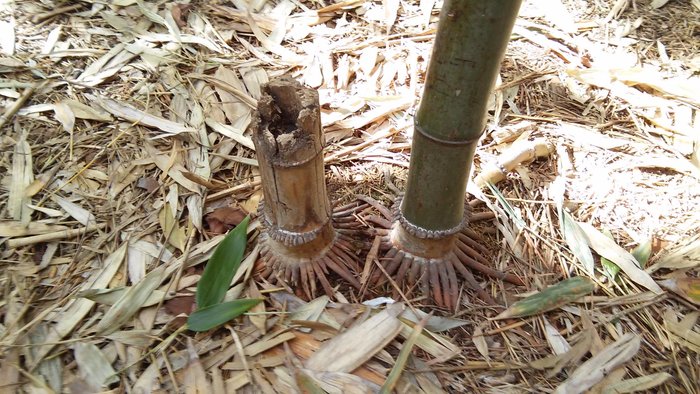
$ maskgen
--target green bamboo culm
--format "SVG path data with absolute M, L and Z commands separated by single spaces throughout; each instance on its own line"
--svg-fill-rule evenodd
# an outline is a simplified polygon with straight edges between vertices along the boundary
M 424 229 L 436 231 L 453 229 L 461 223 L 464 213 L 464 198 L 469 174 L 478 140 L 483 131 L 488 100 L 493 88 L 520 5 L 521 0 L 445 0 L 441 13 L 423 95 L 415 119 L 409 174 L 405 195 L 401 207 L 402 214 L 408 222 Z

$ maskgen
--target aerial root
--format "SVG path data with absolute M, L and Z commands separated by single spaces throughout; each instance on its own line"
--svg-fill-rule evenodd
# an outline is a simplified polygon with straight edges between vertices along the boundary
M 260 261 L 261 265 L 257 271 L 257 276 L 279 285 L 298 290 L 299 295 L 307 299 L 313 299 L 316 295 L 318 283 L 329 297 L 333 296 L 334 290 L 327 277 L 331 273 L 338 275 L 345 281 L 357 289 L 361 287 L 357 275 L 361 271 L 352 238 L 364 233 L 364 227 L 357 219 L 356 214 L 360 211 L 369 207 L 368 203 L 361 201 L 356 201 L 335 208 L 332 214 L 333 235 L 328 244 L 318 248 L 304 248 L 305 244 L 300 244 L 292 238 L 288 244 L 283 241 L 273 240 L 264 225 L 258 241 L 261 246 Z
M 384 270 L 408 296 L 417 286 L 421 293 L 433 299 L 436 304 L 451 310 L 457 307 L 459 295 L 459 286 L 458 274 L 464 281 L 467 288 L 473 290 L 481 300 L 489 304 L 496 305 L 495 301 L 479 284 L 470 270 L 471 264 L 464 261 L 455 253 L 451 252 L 444 258 L 436 259 L 428 259 L 412 255 L 395 247 L 393 247 L 386 251 L 386 256 L 379 261 L 385 268 Z M 486 272 L 479 270 L 486 275 L 497 279 L 517 277 L 511 274 L 505 274 L 489 268 Z M 388 279 L 382 271 L 376 271 L 369 282 L 379 285 L 384 284 Z
M 466 288 L 475 292 L 478 297 L 488 304 L 496 304 L 495 300 L 484 290 L 474 276 L 472 271 L 477 271 L 486 276 L 522 286 L 524 282 L 516 275 L 499 271 L 491 267 L 488 257 L 489 252 L 478 233 L 466 227 L 457 232 L 441 239 L 449 241 L 447 237 L 452 237 L 452 242 L 442 254 L 429 256 L 411 252 L 417 249 L 412 245 L 401 244 L 405 238 L 395 236 L 396 228 L 402 226 L 397 219 L 398 211 L 398 202 L 394 207 L 393 212 L 375 200 L 368 197 L 358 197 L 372 208 L 362 216 L 362 220 L 375 225 L 375 234 L 381 238 L 380 248 L 381 252 L 379 262 L 385 269 L 373 271 L 369 281 L 376 285 L 383 285 L 391 279 L 400 288 L 395 290 L 394 297 L 398 296 L 399 289 L 407 296 L 416 291 L 433 300 L 437 305 L 453 310 L 458 306 L 461 278 Z M 432 241 L 409 236 L 408 238 L 429 245 Z M 479 214 L 478 219 L 488 219 L 494 216 L 490 214 Z

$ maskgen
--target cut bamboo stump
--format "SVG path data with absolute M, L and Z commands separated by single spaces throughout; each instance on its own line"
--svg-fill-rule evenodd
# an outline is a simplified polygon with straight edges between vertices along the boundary
M 264 197 L 259 208 L 259 213 L 263 229 L 258 241 L 261 245 L 262 277 L 277 284 L 297 286 L 301 285 L 302 294 L 310 299 L 315 296 L 318 281 L 329 296 L 333 296 L 333 289 L 327 277 L 331 270 L 359 290 L 360 284 L 355 274 L 360 271 L 349 234 L 361 231 L 359 223 L 353 218 L 353 213 L 367 205 L 359 201 L 332 210 L 327 194 L 324 176 L 323 157 L 324 140 L 321 128 L 319 101 L 317 91 L 304 87 L 290 77 L 281 77 L 263 86 L 263 93 L 250 126 L 258 160 Z

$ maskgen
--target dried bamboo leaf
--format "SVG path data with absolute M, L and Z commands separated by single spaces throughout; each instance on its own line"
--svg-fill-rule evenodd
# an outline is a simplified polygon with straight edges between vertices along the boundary
M 231 377 L 225 381 L 225 388 L 227 393 L 233 393 L 245 386 L 251 382 L 249 374 L 243 372 L 235 374 Z
M 60 357 L 54 357 L 43 360 L 36 368 L 36 371 L 46 383 L 47 386 L 56 393 L 61 392 L 63 385 L 63 379 L 64 369 L 63 362 Z M 38 325 L 29 332 L 29 340 L 32 345 L 37 345 L 45 343 L 47 336 L 47 325 Z M 37 347 L 32 347 L 30 351 L 32 358 L 36 352 Z M 5 360 L 9 359 L 6 355 Z
M 85 227 L 91 224 L 95 224 L 95 216 L 86 209 L 77 204 L 55 194 L 50 197 L 57 204 L 72 217 Z
M 132 36 L 138 34 L 138 32 L 144 32 L 140 29 L 136 28 L 132 20 L 120 17 L 113 13 L 108 11 L 106 12 L 100 12 L 100 17 L 112 27 L 117 31 L 122 33 L 127 36 Z M 118 0 L 112 3 L 115 5 L 120 5 L 116 3 L 125 2 L 126 1 L 120 1 Z M 135 4 L 136 0 L 131 0 L 131 4 Z
M 371 110 L 365 112 L 357 116 L 353 116 L 338 122 L 338 126 L 342 128 L 355 129 L 359 129 L 369 124 L 384 118 L 398 111 L 404 110 L 414 103 L 414 99 L 412 97 L 408 98 L 404 97 L 398 97 Z
M 56 26 L 46 37 L 46 41 L 41 49 L 41 54 L 46 55 L 50 54 L 53 50 L 57 43 L 59 38 L 61 38 L 61 26 Z
M 549 322 L 544 316 L 542 318 L 544 322 L 546 339 L 555 355 L 561 355 L 567 353 L 571 348 L 571 347 L 564 337 L 560 334 L 558 330 L 554 327 Z
M 149 256 L 154 259 L 158 259 L 162 262 L 167 262 L 173 260 L 173 253 L 164 248 L 162 244 L 149 241 L 148 238 L 146 238 L 135 241 L 129 241 L 129 249 L 137 250 Z
M 219 66 L 215 72 L 214 77 L 223 83 L 215 85 L 215 89 L 220 99 L 220 105 L 229 121 L 233 124 L 241 117 L 249 116 L 251 109 L 246 103 L 239 98 L 242 94 L 248 96 L 246 89 L 239 79 L 235 72 L 223 66 Z M 230 91 L 235 89 L 235 93 Z M 251 96 L 250 100 L 254 100 Z
M 591 332 L 584 332 L 583 336 L 577 343 L 573 345 L 569 351 L 561 355 L 554 355 L 550 356 L 530 362 L 530 366 L 536 369 L 551 369 L 547 374 L 547 376 L 554 376 L 560 372 L 564 368 L 568 365 L 573 365 L 578 364 L 583 357 L 590 351 L 594 341 L 594 334 Z
M 47 345 L 39 347 L 30 366 L 36 366 L 51 351 L 58 341 L 73 331 L 76 325 L 81 322 L 94 305 L 94 302 L 86 299 L 77 299 L 63 311 L 62 318 L 54 326 L 49 329 L 46 341 Z M 84 290 L 98 288 L 104 288 L 109 284 L 119 268 L 125 257 L 128 243 L 124 242 L 120 247 L 106 258 L 103 264 L 103 269 L 94 271 L 89 279 L 85 280 Z
M 663 293 L 663 291 L 655 281 L 651 277 L 649 274 L 640 268 L 639 263 L 632 255 L 603 234 L 589 223 L 578 222 L 578 224 L 585 233 L 591 247 L 599 254 L 607 258 L 621 268 L 630 278 L 633 281 L 657 294 Z
M 362 51 L 359 58 L 359 68 L 365 75 L 369 76 L 372 72 L 376 65 L 379 52 L 379 48 L 375 46 L 369 46 Z
M 111 306 L 97 325 L 95 329 L 99 335 L 107 335 L 112 333 L 117 330 L 137 313 L 165 278 L 166 266 L 160 266 L 147 274 L 140 282 L 129 288 L 115 304 Z
M 210 371 L 212 375 L 212 394 L 226 394 L 224 381 L 223 376 L 219 368 L 212 368 Z
M 119 43 L 113 47 L 110 51 L 90 64 L 76 80 L 84 85 L 93 87 L 98 85 L 115 75 L 125 65 L 138 55 L 126 50 L 125 44 Z M 86 95 L 87 98 L 92 101 L 92 97 Z
M 565 382 L 558 386 L 554 393 L 558 394 L 583 392 L 591 387 L 604 378 L 607 373 L 628 361 L 638 352 L 641 344 L 641 338 L 633 333 L 627 333 L 615 342 L 611 344 L 585 362 L 574 371 Z
M 253 271 L 254 265 L 258 258 L 260 251 L 260 245 L 256 243 L 255 247 L 253 249 L 244 259 L 240 264 L 231 282 L 233 284 L 241 282 L 242 278 L 242 284 L 246 282 L 250 277 Z M 249 232 L 254 230 L 252 230 L 256 222 L 249 226 Z
M 698 306 L 700 306 L 700 278 L 685 277 L 687 278 L 674 278 L 660 281 L 659 284 Z
M 460 347 L 455 344 L 447 338 L 443 336 L 424 329 L 421 336 L 417 340 L 416 346 L 423 350 L 435 358 L 436 359 L 430 362 L 444 362 L 454 357 L 459 354 L 461 350 Z M 400 334 L 403 338 L 408 338 L 412 331 L 413 324 L 402 321 L 403 328 Z
M 237 129 L 230 125 L 226 125 L 215 121 L 215 120 L 208 118 L 205 121 L 207 126 L 208 126 L 213 130 L 218 133 L 233 140 L 243 146 L 254 151 L 255 151 L 255 148 L 251 138 L 243 135 L 245 129 Z
M 488 345 L 484 336 L 483 331 L 481 325 L 475 326 L 471 339 L 477 350 L 487 362 L 490 361 Z
M 267 320 L 266 311 L 264 303 L 259 303 L 253 307 L 249 310 L 248 317 L 253 325 L 264 335 L 267 331 Z M 250 281 L 248 285 L 249 298 L 256 299 L 262 299 L 263 297 L 254 281 Z
M 327 295 L 323 295 L 312 300 L 304 304 L 298 308 L 294 309 L 290 316 L 289 315 L 290 320 L 303 321 L 318 321 L 318 320 L 324 311 L 330 300 Z
M 111 115 L 105 112 L 84 104 L 76 100 L 70 99 L 66 99 L 56 104 L 62 104 L 67 106 L 72 112 L 75 118 L 101 121 L 108 122 L 112 120 Z
M 160 369 L 163 367 L 164 361 L 163 357 L 157 357 L 154 362 L 150 363 L 146 369 L 142 371 L 132 388 L 134 390 L 137 392 L 141 392 L 145 393 L 152 392 L 155 388 L 160 389 L 160 385 L 159 381 L 160 375 Z
M 296 370 L 294 373 L 294 378 L 297 385 L 303 394 L 324 394 L 326 391 L 321 388 L 317 382 L 313 379 L 303 370 Z
M 629 141 L 625 139 L 615 138 L 609 137 L 590 127 L 580 125 L 572 123 L 568 123 L 562 122 L 556 129 L 557 133 L 561 134 L 580 146 L 596 146 L 608 150 L 612 150 L 629 144 Z
M 0 237 L 18 237 L 30 235 L 45 234 L 65 230 L 69 227 L 60 225 L 47 224 L 39 222 L 30 222 L 25 225 L 18 221 L 2 221 L 0 224 Z
M 376 384 L 351 373 L 335 372 L 321 372 L 302 368 L 301 371 L 313 380 L 317 387 L 321 389 L 323 393 L 336 394 L 364 394 L 377 393 L 381 387 Z M 298 377 L 296 382 L 299 382 Z
M 202 219 L 203 217 L 203 211 L 204 203 L 202 195 L 192 195 L 188 197 L 186 203 L 188 214 L 188 219 L 192 226 L 194 226 L 198 231 L 202 232 L 204 231 Z M 182 174 L 187 177 L 187 172 Z
M 32 200 L 27 198 L 25 191 L 30 184 L 34 181 L 33 169 L 32 152 L 31 148 L 26 140 L 25 136 L 21 136 L 14 148 L 12 164 L 11 181 L 9 189 L 9 195 L 7 203 L 7 208 L 12 219 L 17 220 L 23 223 L 29 223 L 31 215 L 31 210 L 26 204 Z
M 183 133 L 193 133 L 197 131 L 194 128 L 159 117 L 137 109 L 129 105 L 105 97 L 88 95 L 86 94 L 87 98 L 96 102 L 105 110 L 114 116 L 137 124 L 161 130 L 165 133 L 155 138 L 166 137 Z
M 564 280 L 522 300 L 516 302 L 493 319 L 500 319 L 513 318 L 530 316 L 552 310 L 566 304 L 574 301 L 594 291 L 596 286 L 592 280 L 579 276 Z
M 150 7 L 156 7 L 157 11 L 157 5 L 153 4 L 147 4 L 142 1 L 144 0 L 135 0 L 135 4 L 136 3 L 140 12 L 151 21 L 160 25 L 167 28 L 168 27 L 164 19 L 155 11 Z
M 268 381 L 261 371 L 261 369 L 256 368 L 251 370 L 254 383 L 258 392 L 262 394 L 276 394 L 278 393 Z
M 200 193 L 200 186 L 186 178 L 183 173 L 188 171 L 179 163 L 172 163 L 168 157 L 158 152 L 155 147 L 148 142 L 144 142 L 144 147 L 146 151 L 151 157 L 156 165 L 157 166 L 177 183 L 187 189 L 195 193 Z
M 187 240 L 186 228 L 180 226 L 176 218 L 172 213 L 171 207 L 170 203 L 166 203 L 161 210 L 158 216 L 160 225 L 169 244 L 177 248 L 182 251 L 185 249 Z
M 95 344 L 78 342 L 74 346 L 74 356 L 82 377 L 93 390 L 100 391 L 106 387 L 119 381 L 119 378 L 110 363 L 100 349 Z
M 197 35 L 189 34 L 180 34 L 179 41 L 175 41 L 174 37 L 170 34 L 147 32 L 139 35 L 139 39 L 148 42 L 160 43 L 195 44 L 200 45 L 216 53 L 222 53 L 222 48 L 216 43 L 210 40 L 209 38 Z
M 397 303 L 390 306 L 363 322 L 350 328 L 327 342 L 306 361 L 305 367 L 314 371 L 351 372 L 368 360 L 398 335 L 402 328 L 402 323 L 397 318 L 403 308 L 403 304 Z
M 259 100 L 262 94 L 261 86 L 264 84 L 269 82 L 269 78 L 265 69 L 259 67 L 255 67 L 247 70 L 241 70 L 241 76 L 245 85 L 246 89 L 250 94 L 250 96 L 256 100 Z M 290 2 L 285 4 L 291 4 Z
M 465 325 L 469 323 L 469 321 L 460 319 L 430 315 L 419 309 L 407 309 L 402 313 L 401 317 L 416 323 L 427 317 L 429 317 L 425 325 L 425 329 L 434 332 L 448 331 L 447 330 Z
M 681 77 L 665 78 L 659 73 L 647 67 L 636 67 L 632 68 L 622 68 L 609 70 L 611 78 L 617 81 L 621 81 L 627 85 L 640 89 L 649 88 L 653 89 L 658 96 L 667 97 L 672 97 L 689 103 L 693 105 L 700 105 L 700 100 L 697 96 L 697 91 L 700 90 L 700 81 L 697 77 L 693 78 L 685 78 Z
M 379 392 L 381 394 L 388 394 L 392 393 L 401 375 L 405 368 L 414 346 L 421 335 L 429 316 L 427 316 L 414 326 L 410 335 L 404 343 L 394 364 Z
M 602 394 L 618 394 L 639 392 L 652 389 L 662 384 L 673 376 L 666 372 L 660 372 L 652 374 L 630 379 L 623 380 L 603 388 Z
M 72 134 L 74 129 L 76 116 L 69 105 L 63 102 L 59 102 L 54 105 L 54 111 L 56 119 L 60 122 L 64 130 L 71 134 Z
M 277 44 L 266 35 L 259 27 L 255 19 L 248 13 L 246 20 L 247 23 L 250 27 L 253 33 L 263 47 L 267 50 L 280 56 L 282 63 L 292 66 L 303 64 L 304 58 L 284 46 Z
M 144 330 L 131 330 L 127 331 L 117 331 L 105 337 L 109 339 L 126 345 L 144 348 L 151 344 L 154 338 L 148 331 Z
M 588 242 L 585 233 L 569 213 L 565 210 L 561 208 L 560 214 L 562 229 L 565 239 L 569 248 L 576 258 L 582 263 L 586 273 L 590 276 L 595 276 L 595 264 L 593 256 L 588 245 Z
M 663 317 L 665 326 L 674 337 L 673 339 L 681 345 L 688 348 L 696 353 L 700 353 L 700 332 L 693 329 L 700 315 L 697 311 L 684 316 L 682 320 L 679 322 L 674 311 L 670 308 L 665 311 Z
M 20 365 L 20 359 L 21 355 L 18 348 L 10 348 L 3 351 L 3 361 L 0 365 L 0 379 L 11 387 L 20 384 L 20 371 L 16 366 Z M 7 304 L 4 306 L 5 314 L 3 321 L 7 326 L 14 324 L 22 324 L 22 317 L 20 313 L 22 306 L 19 291 L 13 290 L 4 301 Z M 4 337 L 7 332 L 4 326 L 0 324 L 0 337 Z M 41 325 L 43 333 L 45 331 L 45 327 Z
M 146 266 L 153 260 L 152 256 L 138 248 L 129 245 L 127 256 L 127 273 L 131 284 L 138 283 L 146 274 Z
M 658 262 L 648 269 L 653 272 L 661 268 L 680 269 L 696 267 L 700 265 L 700 235 L 696 235 L 693 239 L 690 240 L 684 245 L 679 246 L 667 251 L 660 256 L 657 261 Z
M 100 304 L 107 305 L 115 305 L 126 293 L 133 288 L 129 286 L 110 289 L 90 289 L 78 291 L 75 296 L 76 297 L 86 298 Z M 162 300 L 167 300 L 171 298 L 166 292 L 159 290 L 154 290 L 148 298 L 143 303 L 142 307 L 146 307 L 158 304 Z
M 283 343 L 293 340 L 297 337 L 294 333 L 290 332 L 286 332 L 282 333 L 275 333 L 272 337 L 265 339 L 260 340 L 252 344 L 245 347 L 244 352 L 245 355 L 251 357 L 273 348 Z
M 184 378 L 185 394 L 210 394 L 212 389 L 203 366 L 192 343 L 192 339 L 188 338 L 187 344 L 188 362 L 184 369 Z

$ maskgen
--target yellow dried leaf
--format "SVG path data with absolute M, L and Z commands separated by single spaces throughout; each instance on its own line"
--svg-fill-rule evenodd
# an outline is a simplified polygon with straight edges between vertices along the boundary
M 177 248 L 182 251 L 184 251 L 186 243 L 186 232 L 184 227 L 180 227 L 176 219 L 172 213 L 169 203 L 166 203 L 161 210 L 159 214 L 159 222 L 164 234 L 167 239 L 169 244 Z
M 382 349 L 399 334 L 403 325 L 397 317 L 403 308 L 403 304 L 395 303 L 363 322 L 350 328 L 341 334 L 328 341 L 306 361 L 305 367 L 316 371 L 351 372 L 365 362 Z

